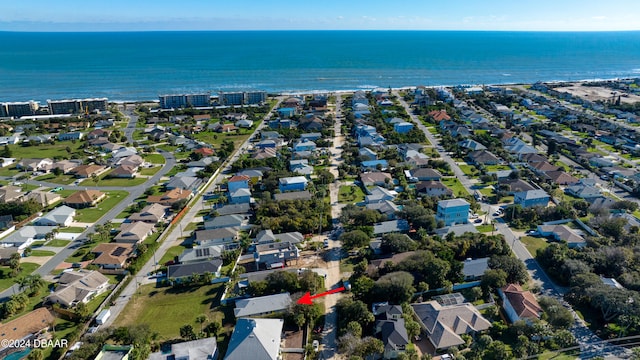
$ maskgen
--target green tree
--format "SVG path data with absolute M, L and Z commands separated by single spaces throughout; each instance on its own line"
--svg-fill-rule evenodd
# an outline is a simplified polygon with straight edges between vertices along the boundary
M 352 230 L 354 231 L 344 232 L 340 237 L 341 242 L 342 240 L 343 247 L 349 250 L 358 248 L 362 248 L 369 245 L 370 237 L 366 233 L 360 230 Z
M 82 302 L 79 302 L 75 307 L 74 312 L 78 317 L 80 322 L 84 321 L 90 314 L 90 311 L 86 303 Z
M 192 325 L 188 324 L 181 326 L 180 329 L 180 337 L 187 341 L 194 340 L 196 339 L 196 335 L 194 332 Z
M 351 334 L 355 337 L 357 338 L 361 338 L 362 336 L 362 327 L 359 322 L 354 321 L 350 321 L 347 325 L 346 329 L 347 333 Z
M 197 316 L 195 320 L 196 324 L 200 324 L 200 333 L 203 333 L 203 327 L 205 323 L 206 323 L 208 319 L 206 315 L 204 314 L 200 314 L 202 315 Z
M 14 253 L 10 255 L 9 264 L 9 268 L 11 269 L 11 273 L 13 277 L 17 276 L 17 275 L 21 270 L 21 265 L 20 261 L 21 257 L 19 253 Z
M 371 293 L 371 297 L 373 301 L 381 301 L 385 300 L 395 304 L 400 304 L 411 300 L 412 297 L 415 292 L 415 288 L 413 286 L 414 278 L 409 272 L 402 271 L 386 274 L 376 281 Z
M 507 273 L 500 269 L 489 269 L 484 272 L 480 285 L 483 291 L 483 292 L 487 297 L 491 290 L 491 289 L 500 288 L 506 286 L 507 282 Z

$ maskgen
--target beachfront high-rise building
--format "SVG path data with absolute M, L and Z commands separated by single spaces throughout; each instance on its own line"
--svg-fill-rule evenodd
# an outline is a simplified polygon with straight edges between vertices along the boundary
M 17 117 L 33 115 L 35 114 L 39 107 L 39 103 L 34 101 L 30 101 L 26 102 L 9 102 L 0 104 L 0 117 Z
M 250 92 L 246 92 L 245 95 L 245 103 L 248 104 L 260 104 L 266 102 L 267 97 L 267 93 L 264 91 L 254 91 Z
M 159 95 L 160 108 L 167 109 L 189 107 L 206 107 L 210 105 L 210 93 L 206 93 L 184 94 L 177 94 Z
M 103 111 L 107 110 L 108 106 L 108 98 L 90 98 L 88 99 L 77 99 L 55 100 L 47 100 L 49 108 L 49 112 L 51 115 L 66 114 L 73 114 L 90 113 L 96 110 Z
M 236 105 L 242 105 L 245 103 L 244 100 L 244 93 L 242 92 L 220 92 L 219 95 L 219 100 L 221 105 L 229 106 Z

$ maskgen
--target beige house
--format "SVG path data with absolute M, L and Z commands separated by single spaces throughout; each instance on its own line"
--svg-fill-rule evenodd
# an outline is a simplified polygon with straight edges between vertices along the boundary
M 34 190 L 26 194 L 22 199 L 22 201 L 27 201 L 32 200 L 38 203 L 44 207 L 46 207 L 59 201 L 62 199 L 60 195 L 56 193 L 49 192 L 36 190 Z
M 73 271 L 63 272 L 60 277 L 56 291 L 50 295 L 45 299 L 45 303 L 57 303 L 68 307 L 72 307 L 81 302 L 86 303 L 96 296 L 107 290 L 109 286 L 108 278 L 97 271 L 79 270 Z
M 115 236 L 114 241 L 118 243 L 129 243 L 134 244 L 143 242 L 149 235 L 153 233 L 154 225 L 155 224 L 151 224 L 137 221 L 132 223 L 123 223 L 120 228 L 121 232 Z
M 20 187 L 9 185 L 5 185 L 7 186 L 0 187 L 0 203 L 7 203 L 17 201 L 21 199 L 24 195 Z
M 71 207 L 76 208 L 83 208 L 90 207 L 95 205 L 101 201 L 106 198 L 106 194 L 100 191 L 96 190 L 81 190 L 71 195 L 64 200 L 64 204 Z

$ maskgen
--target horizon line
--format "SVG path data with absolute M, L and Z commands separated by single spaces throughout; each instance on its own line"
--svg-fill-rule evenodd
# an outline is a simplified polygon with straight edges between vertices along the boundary
M 575 29 L 570 30 L 508 29 L 129 29 L 90 30 L 92 31 L 76 30 L 8 30 L 0 29 L 0 33 L 151 33 L 174 32 L 260 32 L 331 32 L 480 32 L 509 32 L 532 33 L 615 33 L 613 32 L 623 33 L 640 32 L 640 28 L 635 30 L 623 29 L 603 29 L 597 30 Z

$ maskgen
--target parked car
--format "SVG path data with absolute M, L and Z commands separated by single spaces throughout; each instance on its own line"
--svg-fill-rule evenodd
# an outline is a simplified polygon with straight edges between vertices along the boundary
M 313 340 L 312 345 L 315 352 L 319 351 L 319 341 L 317 340 Z
M 476 220 L 475 218 L 474 223 L 479 224 L 483 222 L 483 220 L 479 218 L 477 219 Z

